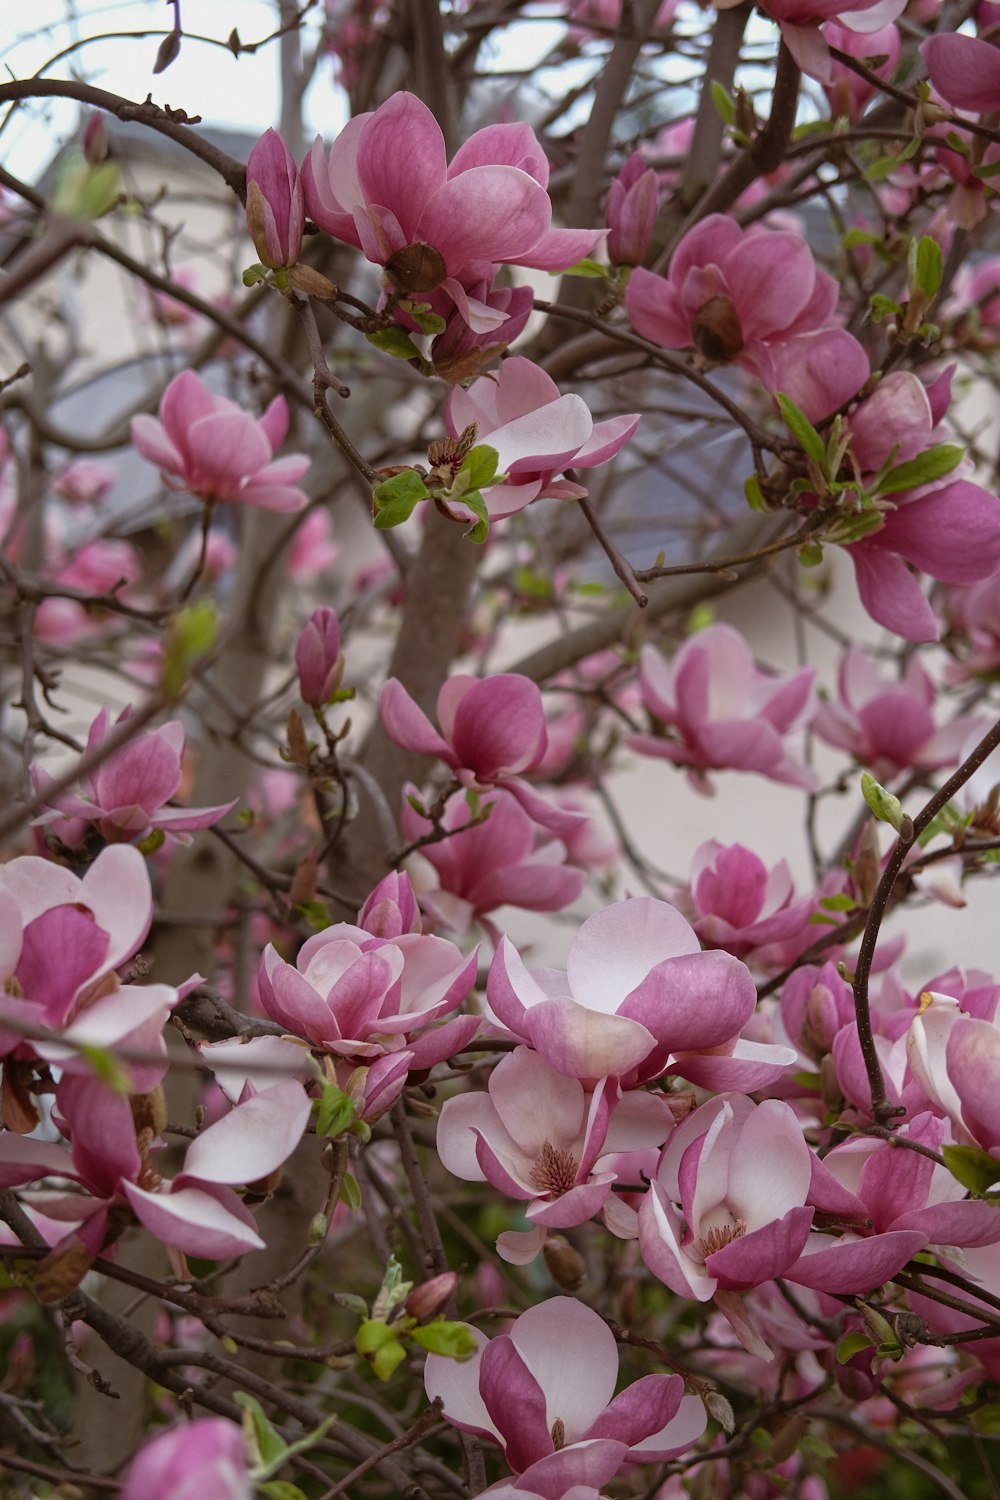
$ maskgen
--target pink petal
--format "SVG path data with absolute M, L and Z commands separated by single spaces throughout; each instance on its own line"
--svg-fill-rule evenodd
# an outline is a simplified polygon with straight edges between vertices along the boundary
M 456 275 L 470 262 L 518 262 L 542 240 L 551 220 L 551 204 L 545 189 L 525 173 L 508 166 L 480 166 L 467 171 L 441 185 L 424 204 L 412 238 L 436 247 L 444 257 L 449 274 Z
M 492 1422 L 500 1433 L 504 1443 L 505 1459 L 517 1473 L 553 1450 L 546 1394 L 509 1336 L 501 1335 L 490 1340 L 481 1357 L 479 1375 L 480 1391 Z
M 244 1184 L 266 1177 L 290 1156 L 301 1138 L 310 1114 L 311 1104 L 301 1084 L 293 1081 L 279 1083 L 249 1099 L 200 1134 L 188 1148 L 183 1167 L 183 1181 L 196 1180 L 219 1184 Z
M 802 1257 L 783 1273 L 785 1279 L 834 1295 L 864 1293 L 887 1282 L 915 1254 L 927 1243 L 927 1235 L 919 1231 L 903 1230 L 863 1239 L 844 1238 L 831 1241 L 821 1234 L 812 1236 Z
M 218 1189 L 218 1196 L 202 1188 L 191 1186 L 172 1193 L 151 1193 L 130 1182 L 122 1182 L 122 1189 L 138 1219 L 162 1243 L 192 1255 L 214 1260 L 243 1255 L 247 1251 L 265 1248 L 265 1244 L 256 1231 L 253 1218 L 237 1197 L 227 1189 Z
M 658 963 L 671 957 L 700 952 L 700 946 L 689 924 L 672 906 L 649 897 L 641 897 L 608 907 L 588 918 L 580 928 L 572 944 L 567 965 L 567 976 L 571 992 L 580 1004 L 602 1012 L 615 1012 L 623 1000 L 643 982 Z
M 451 767 L 456 768 L 459 762 L 452 748 L 434 728 L 430 721 L 403 686 L 395 678 L 390 678 L 383 687 L 380 702 L 380 712 L 385 730 L 391 740 L 403 748 L 438 757 Z
M 512 264 L 553 272 L 561 271 L 594 254 L 604 242 L 606 232 L 602 230 L 593 231 L 556 228 L 548 228 L 528 252 L 506 257 Z
M 548 1429 L 557 1418 L 563 1421 L 567 1445 L 584 1437 L 613 1396 L 620 1364 L 614 1336 L 597 1313 L 575 1298 L 557 1297 L 535 1304 L 519 1317 L 511 1330 L 511 1339 L 546 1396 Z M 565 1358 L 567 1349 L 573 1351 L 573 1359 Z
M 992 45 L 977 38 L 952 33 L 929 37 L 919 46 L 931 80 L 940 93 L 951 105 L 977 114 L 991 112 L 1000 107 L 1000 55 Z
M 393 95 L 368 119 L 360 135 L 356 161 L 357 179 L 366 203 L 388 208 L 398 217 L 408 243 L 417 239 L 416 224 L 427 202 L 446 182 L 447 164 L 443 135 L 430 109 L 411 93 L 401 92 Z
M 547 1001 L 534 1007 L 526 1013 L 523 1026 L 530 1042 L 553 1068 L 572 1077 L 595 1080 L 607 1076 L 622 1077 L 634 1070 L 653 1049 L 656 1040 L 646 1027 L 626 1018 L 589 1010 L 569 999 Z

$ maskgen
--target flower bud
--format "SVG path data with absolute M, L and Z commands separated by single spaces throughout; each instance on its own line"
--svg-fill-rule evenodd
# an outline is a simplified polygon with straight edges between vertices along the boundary
M 441 1312 L 451 1296 L 458 1282 L 457 1273 L 449 1271 L 438 1275 L 414 1287 L 405 1301 L 405 1313 L 419 1322 L 427 1322 Z
M 84 131 L 82 144 L 84 157 L 89 164 L 98 165 L 108 157 L 109 142 L 106 121 L 103 112 L 95 110 L 90 116 Z
M 607 243 L 608 256 L 612 264 L 632 267 L 642 264 L 651 238 L 657 210 L 658 184 L 656 171 L 646 166 L 643 158 L 637 151 L 629 158 L 609 190 L 605 210 L 605 219 L 610 231 Z
M 294 656 L 299 678 L 300 693 L 304 702 L 318 708 L 331 701 L 342 674 L 339 625 L 335 611 L 328 607 L 321 607 L 314 612 L 298 637 L 294 650 Z
M 262 263 L 273 270 L 295 264 L 301 251 L 305 212 L 303 191 L 295 163 L 282 138 L 275 130 L 269 128 L 255 145 L 248 159 L 246 213 L 249 232 Z
M 421 919 L 412 885 L 407 874 L 393 871 L 382 879 L 367 898 L 359 914 L 358 925 L 376 937 L 390 939 L 421 930 Z
M 547 1269 L 555 1282 L 565 1291 L 574 1291 L 583 1283 L 586 1273 L 585 1263 L 580 1255 L 565 1237 L 557 1235 L 547 1238 L 543 1248 L 543 1253 Z

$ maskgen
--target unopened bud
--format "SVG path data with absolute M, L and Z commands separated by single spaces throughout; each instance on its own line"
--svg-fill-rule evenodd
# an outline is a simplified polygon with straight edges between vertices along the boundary
M 82 144 L 84 157 L 89 164 L 98 165 L 107 158 L 109 146 L 108 132 L 104 113 L 95 110 L 90 116 L 84 131 Z
M 294 648 L 294 657 L 299 679 L 300 692 L 304 702 L 315 707 L 320 707 L 330 702 L 336 691 L 343 671 L 343 664 L 340 658 L 341 641 L 337 615 L 333 609 L 325 606 L 315 610 L 300 633 Z
M 420 1322 L 427 1322 L 441 1312 L 453 1293 L 458 1281 L 457 1273 L 449 1271 L 438 1275 L 431 1279 L 414 1287 L 405 1301 L 405 1313 Z
M 723 1429 L 728 1434 L 732 1434 L 735 1429 L 735 1418 L 732 1406 L 728 1399 L 717 1390 L 712 1389 L 704 1393 L 703 1397 L 704 1403 L 709 1414 Z
M 574 1291 L 585 1281 L 586 1271 L 585 1263 L 580 1255 L 564 1236 L 555 1235 L 546 1239 L 543 1249 L 544 1258 L 548 1270 L 554 1281 L 566 1291 Z
M 866 823 L 858 845 L 853 874 L 860 904 L 865 907 L 869 907 L 877 888 L 880 872 L 881 857 L 876 819 L 869 819 Z

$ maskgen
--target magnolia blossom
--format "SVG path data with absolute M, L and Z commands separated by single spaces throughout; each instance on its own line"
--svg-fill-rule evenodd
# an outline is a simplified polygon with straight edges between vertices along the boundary
M 468 294 L 462 281 L 471 266 L 514 264 L 561 271 L 590 253 L 601 238 L 601 231 L 551 229 L 551 203 L 547 194 L 548 162 L 531 128 L 525 124 L 493 125 L 475 133 L 459 149 L 449 166 L 442 132 L 430 109 L 414 95 L 401 91 L 373 112 L 355 115 L 340 133 L 327 160 L 319 136 L 301 168 L 307 210 L 319 228 L 363 250 L 369 260 L 384 267 L 388 284 L 406 295 L 426 293 L 442 286 L 475 332 L 498 327 L 504 320 Z
M 707 1086 L 758 1087 L 780 1075 L 792 1052 L 739 1041 L 739 1033 L 755 1010 L 756 990 L 747 967 L 726 952 L 703 952 L 688 922 L 669 904 L 645 896 L 610 906 L 585 920 L 571 944 L 566 973 L 545 969 L 529 970 L 507 937 L 500 942 L 490 970 L 486 994 L 496 1018 L 515 1036 L 529 1043 L 554 1070 L 591 1085 L 610 1075 L 629 1088 L 670 1070 Z
M 509 1333 L 490 1339 L 473 1327 L 478 1350 L 464 1362 L 429 1354 L 425 1366 L 425 1386 L 429 1399 L 441 1398 L 445 1417 L 458 1427 L 501 1444 L 508 1465 L 518 1473 L 544 1462 L 551 1478 L 558 1469 L 562 1496 L 574 1482 L 604 1483 L 629 1462 L 665 1461 L 686 1450 L 702 1433 L 707 1418 L 700 1398 L 684 1396 L 684 1381 L 676 1375 L 647 1375 L 614 1396 L 620 1366 L 615 1338 L 598 1314 L 572 1298 L 554 1298 L 531 1307 L 513 1323 Z
M 658 192 L 658 175 L 649 167 L 640 152 L 633 152 L 610 187 L 605 208 L 605 216 L 609 231 L 607 246 L 608 256 L 613 265 L 634 267 L 642 264 L 649 245 L 657 212 Z
M 565 813 L 552 806 L 522 779 L 522 774 L 536 768 L 547 750 L 547 733 L 540 691 L 533 681 L 517 674 L 503 673 L 480 679 L 458 673 L 448 678 L 439 691 L 437 705 L 440 734 L 399 681 L 391 677 L 383 687 L 380 702 L 381 719 L 390 738 L 403 748 L 438 757 L 451 769 L 462 784 L 477 790 L 500 786 L 514 796 L 534 821 L 560 834 L 582 824 L 579 815 Z
M 549 1229 L 563 1229 L 583 1222 L 600 1212 L 623 1168 L 618 1153 L 644 1153 L 663 1144 L 674 1125 L 665 1097 L 636 1091 L 623 1096 L 614 1079 L 602 1079 L 590 1090 L 578 1081 L 555 1072 L 531 1048 L 519 1047 L 496 1065 L 489 1077 L 488 1092 L 476 1091 L 455 1097 L 445 1102 L 438 1121 L 437 1151 L 447 1170 L 467 1181 L 488 1181 L 506 1196 L 523 1201 L 535 1233 L 500 1235 L 498 1251 L 503 1258 L 520 1264 L 535 1257 Z
M 185 733 L 180 720 L 172 720 L 155 730 L 137 735 L 97 766 L 84 781 L 90 796 L 60 792 L 47 804 L 57 811 L 42 818 L 68 844 L 80 842 L 88 824 L 94 824 L 108 843 L 129 842 L 158 830 L 177 843 L 190 844 L 192 831 L 214 825 L 235 805 L 235 800 L 214 807 L 184 808 L 169 806 L 182 782 Z M 111 729 L 109 709 L 102 707 L 88 731 L 87 755 L 98 751 Z M 31 773 L 37 791 L 43 794 L 52 781 L 46 772 L 35 765 Z M 132 713 L 129 707 L 115 720 L 115 728 L 127 723 Z M 65 828 L 60 819 L 70 819 L 70 829 Z
M 680 350 L 693 345 L 707 360 L 733 361 L 754 372 L 760 372 L 768 345 L 788 342 L 800 334 L 820 328 L 830 322 L 838 299 L 835 279 L 816 267 L 810 247 L 800 235 L 758 227 L 743 231 L 733 218 L 713 213 L 683 237 L 675 249 L 666 279 L 640 267 L 630 275 L 625 304 L 632 324 L 640 334 L 662 347 Z
M 486 816 L 477 822 L 465 794 L 456 793 L 447 800 L 439 825 L 448 830 L 448 837 L 421 847 L 419 857 L 437 874 L 437 888 L 421 884 L 420 901 L 425 911 L 458 933 L 465 933 L 473 919 L 491 931 L 488 914 L 506 904 L 533 911 L 557 911 L 569 905 L 579 897 L 585 883 L 584 871 L 568 867 L 566 845 L 559 839 L 547 838 L 510 790 L 499 789 L 491 793 L 481 810 Z M 433 824 L 414 810 L 410 799 L 417 791 L 410 785 L 405 790 L 400 822 L 405 837 L 412 842 L 433 832 Z M 561 812 L 558 816 L 575 817 L 575 826 L 581 826 L 579 815 Z
M 870 70 L 877 59 L 873 72 L 882 80 L 891 80 L 899 59 L 901 43 L 898 27 L 893 23 L 874 31 L 851 29 L 835 20 L 824 24 L 822 33 L 825 43 L 843 53 L 866 62 Z M 856 119 L 876 92 L 875 86 L 841 62 L 831 58 L 829 81 L 824 84 L 832 115 Z
M 813 686 L 814 670 L 809 667 L 784 678 L 770 676 L 756 669 L 751 652 L 739 632 L 724 624 L 714 624 L 692 637 L 677 652 L 669 666 L 655 648 L 646 645 L 641 652 L 640 685 L 644 703 L 659 733 L 630 736 L 628 743 L 642 753 L 667 759 L 691 769 L 693 785 L 702 792 L 712 788 L 706 770 L 727 768 L 750 771 L 812 791 L 816 785 L 815 775 L 786 752 L 781 736 L 808 722 L 814 710 Z
M 748 1348 L 768 1359 L 771 1353 L 740 1315 L 738 1299 L 717 1294 L 741 1291 L 785 1274 L 802 1254 L 814 1214 L 807 1204 L 812 1160 L 798 1120 L 788 1105 L 772 1099 L 756 1106 L 740 1094 L 725 1094 L 708 1102 L 682 1122 L 665 1145 L 657 1172 L 638 1210 L 638 1232 L 643 1259 L 651 1271 L 675 1293 L 705 1302 L 714 1296 Z
M 314 611 L 296 639 L 294 656 L 299 682 L 300 693 L 305 703 L 320 707 L 330 702 L 339 682 L 342 670 L 340 658 L 340 631 L 336 614 L 330 607 L 321 607 Z
M 66 500 L 77 505 L 95 504 L 102 500 L 117 479 L 117 471 L 106 463 L 96 460 L 76 459 L 56 475 L 53 481 L 53 489 Z
M 721 948 L 741 959 L 769 945 L 801 936 L 805 947 L 813 934 L 808 925 L 812 902 L 804 900 L 794 901 L 794 888 L 787 862 L 783 860 L 769 870 L 754 852 L 738 844 L 726 847 L 714 839 L 700 847 L 693 859 L 690 888 L 694 932 L 706 947 Z
M 282 396 L 275 397 L 259 421 L 228 399 L 210 392 L 193 370 L 185 370 L 168 383 L 161 400 L 159 420 L 144 414 L 131 419 L 132 442 L 144 458 L 159 466 L 164 483 L 172 490 L 191 492 L 204 502 L 235 501 L 268 510 L 291 512 L 304 508 L 309 498 L 295 484 L 310 466 L 306 454 L 292 454 L 278 460 L 273 457 L 287 434 L 289 423 L 287 404 Z
M 42 1189 L 37 1202 L 49 1217 L 71 1221 L 68 1239 L 78 1239 L 92 1256 L 120 1234 L 120 1208 L 127 1207 L 164 1245 L 187 1254 L 219 1259 L 264 1247 L 251 1214 L 231 1187 L 265 1178 L 282 1164 L 301 1138 L 312 1106 L 299 1082 L 282 1082 L 244 1102 L 199 1135 L 188 1148 L 179 1175 L 167 1183 L 151 1163 L 152 1131 L 137 1133 L 129 1101 L 92 1077 L 73 1076 L 60 1080 L 57 1115 L 71 1148 L 9 1132 L 0 1133 L 0 1186 L 17 1187 L 53 1177 L 75 1183 L 75 1190 Z
M 980 39 L 956 33 L 944 33 L 926 38 L 920 47 L 931 80 L 938 92 L 954 107 L 978 114 L 995 111 L 1000 105 L 1000 55 L 992 44 Z
M 906 0 L 763 0 L 760 9 L 780 26 L 782 38 L 800 68 L 825 85 L 832 81 L 832 61 L 820 25 L 834 19 L 840 26 L 859 33 L 877 32 L 896 19 L 906 7 Z M 718 9 L 732 8 L 738 0 L 713 0 Z
M 814 729 L 827 743 L 849 752 L 878 778 L 886 781 L 908 766 L 932 769 L 957 763 L 963 745 L 977 722 L 959 714 L 940 730 L 935 726 L 932 710 L 936 695 L 935 685 L 914 656 L 908 663 L 901 682 L 885 681 L 868 653 L 858 645 L 852 646 L 842 660 L 838 672 L 839 701 L 822 700 L 813 722 Z
M 247 1468 L 244 1439 L 241 1428 L 231 1421 L 214 1417 L 197 1419 L 158 1435 L 140 1450 L 125 1473 L 120 1500 L 217 1500 L 252 1500 L 252 1487 Z
M 427 299 L 432 311 L 445 319 L 445 329 L 432 339 L 429 354 L 435 373 L 452 384 L 465 383 L 479 375 L 485 366 L 499 357 L 522 334 L 533 311 L 535 294 L 530 286 L 504 287 L 493 284 L 493 267 L 484 264 L 464 272 L 461 281 L 469 300 L 487 309 L 477 321 L 488 322 L 492 325 L 477 332 L 466 320 L 461 311 L 443 291 L 429 292 Z
M 295 164 L 281 136 L 270 128 L 256 143 L 247 162 L 247 188 L 246 203 L 247 225 L 262 263 L 270 269 L 295 265 L 301 249 L 305 212 L 303 190 Z
M 77 1050 L 80 1043 L 105 1047 L 125 1044 L 162 1053 L 162 1062 L 129 1063 L 134 1088 L 144 1090 L 154 1087 L 166 1069 L 166 1055 L 161 1036 L 163 1024 L 180 994 L 166 984 L 121 985 L 115 972 L 141 946 L 152 922 L 152 894 L 145 862 L 135 847 L 120 845 L 104 849 L 81 880 L 61 865 L 28 855 L 0 867 L 0 974 L 4 992 L 0 1000 L 0 1055 L 40 1056 L 70 1071 L 90 1069 Z M 5 1074 L 5 1124 L 30 1131 L 38 1121 L 33 1105 L 23 1099 L 15 1110 L 15 1077 Z M 29 1039 L 32 1029 L 59 1032 L 66 1043 Z
M 458 1007 L 474 987 L 477 952 L 465 958 L 451 941 L 419 933 L 402 933 L 390 939 L 374 936 L 361 927 L 339 922 L 312 937 L 300 949 L 294 966 L 282 960 L 272 944 L 266 946 L 257 975 L 261 1000 L 268 1013 L 291 1032 L 345 1058 L 372 1060 L 384 1053 L 407 1049 L 421 1058 L 413 1066 L 428 1067 L 466 1043 L 477 1030 L 478 1019 L 466 1016 L 415 1041 L 412 1036 Z
M 595 422 L 583 399 L 575 394 L 562 395 L 548 373 L 522 356 L 513 356 L 503 361 L 496 375 L 479 378 L 468 389 L 454 388 L 446 404 L 444 420 L 453 439 L 473 423 L 477 429 L 477 442 L 489 444 L 499 452 L 499 471 L 509 476 L 505 482 L 489 486 L 481 492 L 491 520 L 510 516 L 538 498 L 581 498 L 588 491 L 575 482 L 557 477 L 567 468 L 582 469 L 599 466 L 614 456 L 634 433 L 640 419 L 636 413 Z M 459 515 L 473 517 L 459 501 L 449 505 Z

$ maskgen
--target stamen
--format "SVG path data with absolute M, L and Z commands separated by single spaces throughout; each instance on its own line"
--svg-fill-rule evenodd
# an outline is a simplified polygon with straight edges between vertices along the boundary
M 701 1254 L 706 1258 L 747 1233 L 746 1221 L 738 1220 L 729 1225 L 716 1226 L 698 1241 L 698 1248 Z
M 570 1152 L 557 1150 L 547 1139 L 543 1145 L 539 1158 L 531 1169 L 529 1175 L 530 1179 L 540 1191 L 548 1193 L 555 1197 L 562 1196 L 575 1186 L 578 1163 Z

